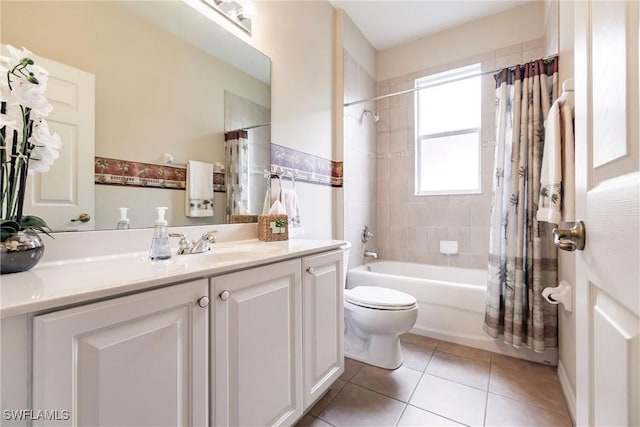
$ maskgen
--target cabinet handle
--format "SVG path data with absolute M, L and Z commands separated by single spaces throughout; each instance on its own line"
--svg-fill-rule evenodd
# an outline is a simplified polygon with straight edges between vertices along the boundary
M 307 273 L 312 274 L 314 274 L 314 268 L 310 266 L 311 267 L 309 267 L 306 269 Z
M 200 307 L 204 308 L 208 306 L 210 300 L 209 299 L 207 296 L 201 296 L 203 297 L 199 298 L 197 302 Z
M 228 300 L 230 296 L 230 292 L 227 290 L 223 290 L 219 295 L 220 300 L 225 301 L 227 301 Z

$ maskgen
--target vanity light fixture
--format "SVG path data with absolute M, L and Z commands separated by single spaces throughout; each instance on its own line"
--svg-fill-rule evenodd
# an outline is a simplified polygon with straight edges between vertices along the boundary
M 253 0 L 202 0 L 202 2 L 214 9 L 249 34 L 251 35 L 252 21 L 255 16 L 256 10 Z

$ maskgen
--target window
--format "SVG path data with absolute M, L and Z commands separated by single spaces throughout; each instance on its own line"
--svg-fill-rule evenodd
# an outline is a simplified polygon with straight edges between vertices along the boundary
M 480 64 L 469 66 L 417 79 L 415 82 L 416 88 L 424 88 L 415 92 L 416 150 L 416 165 L 415 190 L 416 195 L 457 194 L 481 193 L 480 176 L 480 161 L 481 85 Z

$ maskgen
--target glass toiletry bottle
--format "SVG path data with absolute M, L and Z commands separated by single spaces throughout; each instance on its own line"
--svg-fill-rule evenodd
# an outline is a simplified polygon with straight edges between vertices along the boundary
M 130 209 L 125 207 L 121 207 L 119 208 L 120 214 L 120 218 L 117 223 L 117 229 L 120 230 L 129 229 L 130 222 L 128 218 L 127 217 L 128 209 Z
M 149 258 L 152 260 L 163 260 L 171 258 L 167 227 L 167 222 L 165 219 L 165 213 L 168 207 L 156 207 L 157 213 L 157 220 L 155 221 L 154 234 L 149 254 Z

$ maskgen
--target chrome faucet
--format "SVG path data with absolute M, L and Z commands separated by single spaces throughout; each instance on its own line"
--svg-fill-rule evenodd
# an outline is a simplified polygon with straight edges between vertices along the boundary
M 370 258 L 377 259 L 378 257 L 378 253 L 373 251 L 365 250 L 364 253 L 364 257 L 366 258 Z
M 195 254 L 207 252 L 210 250 L 210 244 L 216 242 L 215 234 L 217 233 L 217 230 L 213 230 L 203 234 L 198 241 L 193 242 L 188 239 L 183 233 L 169 233 L 168 236 L 171 237 L 177 237 L 180 239 L 179 244 L 179 248 L 176 255 L 191 254 Z
M 217 230 L 213 230 L 203 234 L 198 241 L 195 242 L 193 247 L 191 253 L 199 253 L 206 252 L 210 250 L 209 244 L 216 242 L 216 236 Z

